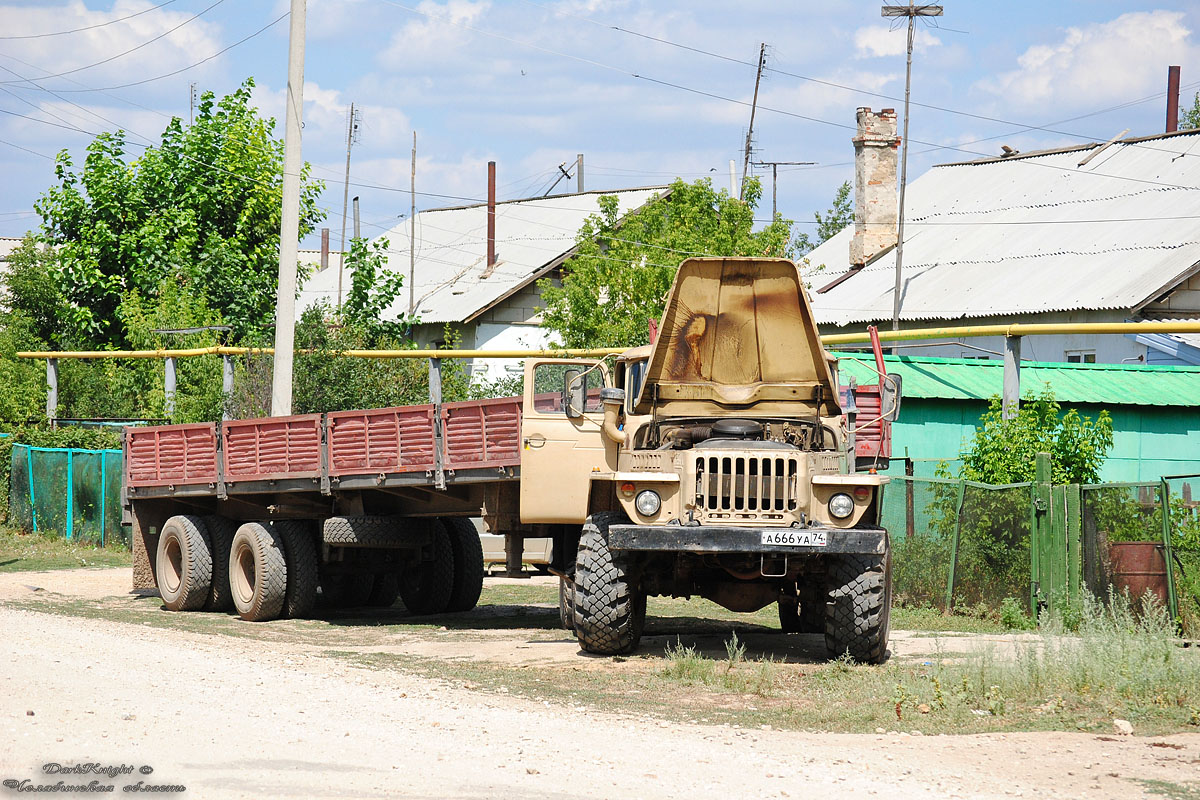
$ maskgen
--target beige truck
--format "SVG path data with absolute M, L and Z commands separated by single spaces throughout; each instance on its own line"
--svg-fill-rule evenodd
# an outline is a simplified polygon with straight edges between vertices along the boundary
M 469 611 L 480 597 L 483 551 L 469 517 L 482 517 L 488 533 L 505 535 L 510 568 L 519 566 L 525 537 L 552 540 L 551 570 L 560 576 L 560 613 L 586 652 L 618 655 L 638 647 L 649 596 L 702 596 L 734 611 L 756 611 L 775 602 L 784 631 L 824 633 L 828 654 L 877 664 L 886 657 L 891 586 L 888 534 L 879 523 L 884 476 L 858 470 L 868 429 L 880 433 L 899 408 L 898 385 L 881 378 L 868 421 L 856 423 L 854 385 L 842 401 L 834 362 L 823 349 L 797 267 L 785 259 L 702 259 L 684 261 L 670 291 L 657 341 L 611 359 L 529 359 L 523 397 L 307 415 L 126 430 L 124 504 L 133 533 L 135 587 L 158 589 L 168 610 L 231 610 L 252 621 L 310 614 L 317 603 L 390 606 L 399 598 L 415 614 Z

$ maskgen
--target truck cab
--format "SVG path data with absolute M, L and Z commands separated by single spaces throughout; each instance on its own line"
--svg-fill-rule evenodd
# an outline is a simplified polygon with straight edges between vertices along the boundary
M 891 583 L 888 534 L 881 526 L 880 503 L 886 477 L 856 470 L 853 415 L 844 415 L 833 361 L 823 349 L 797 267 L 786 259 L 700 259 L 684 261 L 669 293 L 658 340 L 608 360 L 573 363 L 562 360 L 528 362 L 524 403 L 521 496 L 521 522 L 579 527 L 556 538 L 564 624 L 573 628 L 584 651 L 608 654 L 630 652 L 641 637 L 647 595 L 702 596 L 734 611 L 755 611 L 776 602 L 784 631 L 823 633 L 831 658 L 847 653 L 856 660 L 879 664 L 886 656 Z

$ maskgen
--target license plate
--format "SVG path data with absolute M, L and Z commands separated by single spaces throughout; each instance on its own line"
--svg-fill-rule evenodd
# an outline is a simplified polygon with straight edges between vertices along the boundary
M 761 535 L 762 545 L 781 546 L 794 546 L 823 547 L 827 546 L 827 532 L 819 530 L 810 530 L 791 528 L 774 530 L 764 530 Z

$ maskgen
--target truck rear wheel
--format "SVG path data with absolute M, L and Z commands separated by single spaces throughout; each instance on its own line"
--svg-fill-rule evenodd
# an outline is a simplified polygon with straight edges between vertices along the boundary
M 210 538 L 212 558 L 212 578 L 210 592 L 203 609 L 207 611 L 227 612 L 233 610 L 232 591 L 230 587 L 228 565 L 233 536 L 238 526 L 233 520 L 220 516 L 207 516 L 202 519 Z
M 178 515 L 170 518 L 161 527 L 156 558 L 156 577 L 160 594 L 167 609 L 174 611 L 196 610 L 202 608 L 208 599 L 211 587 L 213 562 L 209 537 L 203 522 L 199 517 Z
M 880 555 L 844 555 L 828 557 L 825 616 L 825 638 L 829 658 L 836 658 L 847 653 L 857 662 L 879 664 L 886 660 L 890 618 L 891 588 L 890 554 Z
M 318 582 L 318 563 L 315 537 L 307 522 L 295 520 L 281 520 L 273 523 L 283 543 L 287 567 L 287 583 L 282 615 L 289 618 L 308 618 L 315 606 Z
M 627 560 L 608 549 L 608 525 L 624 520 L 623 515 L 612 513 L 598 513 L 589 517 L 582 529 L 576 563 L 574 602 L 574 626 L 577 638 L 584 651 L 607 655 L 628 653 L 637 646 L 644 626 L 646 597 L 635 584 Z
M 438 614 L 447 610 L 454 586 L 455 569 L 454 554 L 449 535 L 442 525 L 433 525 L 431 533 L 432 560 L 421 562 L 399 574 L 399 586 L 400 596 L 409 611 L 418 615 Z
M 559 604 L 560 624 L 563 629 L 574 632 L 575 628 L 574 618 L 575 614 L 575 588 L 573 580 L 559 576 Z
M 287 566 L 282 537 L 270 523 L 251 522 L 241 525 L 234 534 L 229 563 L 229 577 L 235 609 L 242 618 L 249 621 L 264 621 L 277 618 L 283 610 L 287 585 Z
M 388 608 L 394 605 L 399 595 L 399 581 L 397 575 L 390 573 L 375 575 L 370 595 L 367 600 L 367 605 L 374 607 Z
M 484 567 L 482 543 L 474 525 L 464 518 L 451 517 L 440 519 L 448 535 L 453 554 L 454 570 L 453 585 L 446 610 L 450 612 L 464 612 L 475 608 L 482 590 Z

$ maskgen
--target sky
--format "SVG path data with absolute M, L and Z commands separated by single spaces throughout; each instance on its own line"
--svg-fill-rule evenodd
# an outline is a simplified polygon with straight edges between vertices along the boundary
M 728 187 L 730 159 L 740 174 L 761 44 L 767 49 L 753 132 L 753 161 L 817 162 L 810 166 L 779 167 L 778 211 L 809 233 L 843 181 L 851 180 L 856 107 L 903 109 L 906 32 L 881 16 L 878 2 L 714 2 L 697 0 L 308 0 L 302 154 L 326 186 L 320 200 L 336 250 L 342 222 L 348 110 L 353 102 L 362 114 L 352 150 L 349 195 L 361 197 L 362 235 L 377 237 L 408 214 L 412 139 L 417 132 L 417 210 L 484 201 L 487 161 L 496 160 L 499 200 L 543 196 L 565 165 L 569 174 L 552 191 L 575 191 L 575 154 L 584 153 L 585 189 L 619 189 L 710 177 L 718 187 Z M 253 76 L 256 103 L 282 133 L 288 45 L 288 0 L 73 0 L 0 4 L 0 236 L 19 236 L 41 224 L 32 206 L 54 183 L 54 154 L 67 148 L 79 163 L 86 144 L 101 130 L 125 129 L 131 142 L 155 144 L 172 116 L 188 118 L 191 86 L 223 96 Z M 1163 132 L 1168 65 L 1181 65 L 1183 106 L 1200 90 L 1200 4 L 1193 2 L 958 2 L 946 0 L 944 17 L 918 24 L 913 61 L 908 176 L 913 181 L 933 165 L 999 154 L 1002 144 L 1024 151 L 1109 139 L 1128 127 L 1130 136 Z M 765 181 L 759 219 L 771 217 L 771 171 L 751 167 Z M 301 246 L 319 247 L 316 233 Z

